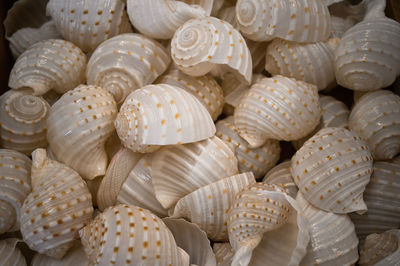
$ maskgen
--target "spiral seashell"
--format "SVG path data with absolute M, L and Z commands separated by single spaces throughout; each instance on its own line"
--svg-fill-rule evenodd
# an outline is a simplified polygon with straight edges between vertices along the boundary
M 211 117 L 206 108 L 191 94 L 177 87 L 165 84 L 160 84 L 156 85 L 148 85 L 131 93 L 126 99 L 122 106 L 114 124 L 118 134 L 124 146 L 136 152 L 151 152 L 163 145 L 182 144 L 194 142 L 208 138 L 214 135 L 215 131 L 215 127 Z
M 375 160 L 385 160 L 394 158 L 400 151 L 400 97 L 389 91 L 383 90 L 374 92 L 371 92 L 363 96 L 355 105 L 351 111 L 349 119 L 349 128 L 361 136 L 366 141 Z
M 128 16 L 125 10 L 125 1 L 117 0 L 102 0 L 94 2 L 89 0 L 49 0 L 46 12 L 51 16 L 55 23 L 58 30 L 65 39 L 77 45 L 85 52 L 92 52 L 99 44 L 116 35 L 132 31 Z
M 252 74 L 252 66 L 251 55 L 244 39 L 239 32 L 228 23 L 212 17 L 200 19 L 192 19 L 183 24 L 175 33 L 171 41 L 171 52 L 173 61 L 177 64 L 179 69 L 186 74 L 193 76 L 201 76 L 211 71 L 222 77 L 227 73 L 233 73 L 240 80 L 246 83 L 250 83 Z
M 280 184 L 284 189 L 292 198 L 296 198 L 296 197 L 298 190 L 297 186 L 294 182 L 291 172 L 291 161 L 286 161 L 277 165 L 270 170 L 268 172 L 264 177 L 262 181 L 263 183 L 270 184 Z
M 2 259 L 2 263 L 3 265 L 12 266 L 25 266 L 27 265 L 25 259 L 23 255 L 17 246 L 16 246 L 18 242 L 22 241 L 21 240 L 13 238 L 9 238 L 9 239 L 0 240 L 0 258 Z
M 17 151 L 4 149 L 0 149 L 0 225 L 0 234 L 19 230 L 20 225 L 19 223 L 21 214 L 20 210 L 25 199 L 31 190 L 30 180 L 31 160 L 25 155 Z
M 77 238 L 79 229 L 85 226 L 90 220 L 93 210 L 91 195 L 83 179 L 75 171 L 63 164 L 49 159 L 44 149 L 36 149 L 32 154 L 32 185 L 33 189 L 26 199 L 21 209 L 21 232 L 24 240 L 31 249 L 56 259 L 63 257 L 73 243 L 72 241 Z
M 81 240 L 91 265 L 109 265 L 113 264 L 118 265 L 188 265 L 189 261 L 188 255 L 176 245 L 174 238 L 172 234 L 162 220 L 147 210 L 138 207 L 121 204 L 113 207 L 107 208 L 104 212 L 100 214 L 88 225 L 80 231 Z
M 353 132 L 343 128 L 324 128 L 311 138 L 305 142 L 292 158 L 291 171 L 295 182 L 299 189 L 303 194 L 305 199 L 315 206 L 325 211 L 337 213 L 348 213 L 356 211 L 362 212 L 368 209 L 363 200 L 363 192 L 370 179 L 372 172 L 372 156 L 365 142 Z
M 44 255 L 39 253 L 34 256 L 32 262 L 31 266 L 63 266 L 67 265 L 84 266 L 89 266 L 90 264 L 82 245 L 81 245 L 80 241 L 74 241 L 74 243 L 72 247 L 65 256 L 61 259 L 55 259 Z
M 89 60 L 86 72 L 88 83 L 102 87 L 109 91 L 114 97 L 118 104 L 122 104 L 129 93 L 139 88 L 151 83 L 166 70 L 171 61 L 165 48 L 155 41 L 139 34 L 128 33 L 116 36 L 100 44 L 93 53 Z
M 105 174 L 108 160 L 104 145 L 114 130 L 113 123 L 117 113 L 117 107 L 112 95 L 100 87 L 88 85 L 81 85 L 73 90 L 65 94 L 51 107 L 50 114 L 47 120 L 47 136 L 49 144 L 56 157 L 62 162 L 66 164 L 75 170 L 85 179 L 92 179 L 98 176 Z
M 276 164 L 279 159 L 281 150 L 280 148 L 279 141 L 270 139 L 261 147 L 253 149 L 249 148 L 249 144 L 241 137 L 239 135 L 234 125 L 234 120 L 233 115 L 222 120 L 219 120 L 216 125 L 217 130 L 216 135 L 224 141 L 234 149 L 238 164 L 239 172 L 243 173 L 252 171 L 256 179 L 260 179 L 264 174 Z
M 330 37 L 333 38 L 342 38 L 342 37 L 346 31 L 355 25 L 356 21 L 352 19 L 348 18 L 345 18 L 334 16 L 331 15 L 331 30 Z
M 208 238 L 215 241 L 228 241 L 227 221 L 228 217 L 227 213 L 233 202 L 235 195 L 239 192 L 255 182 L 254 175 L 250 172 L 236 175 L 219 180 L 206 186 L 204 186 L 180 199 L 177 203 L 175 207 L 171 218 L 185 218 L 198 225 L 201 229 L 207 233 Z
M 233 257 L 234 256 L 234 252 L 229 242 L 225 243 L 214 243 L 213 248 L 213 250 L 215 254 L 218 266 L 231 266 Z
M 178 200 L 196 190 L 219 180 L 239 173 L 235 156 L 233 149 L 216 136 L 203 141 L 182 145 L 177 145 L 164 148 L 156 152 L 153 159 L 153 165 L 151 174 L 156 197 L 163 207 L 167 209 L 171 208 Z
M 315 86 L 304 82 L 278 75 L 271 78 L 265 78 L 253 85 L 235 110 L 234 118 L 236 128 L 240 136 L 244 138 L 250 145 L 249 148 L 255 148 L 262 145 L 270 138 L 280 140 L 295 140 L 305 136 L 313 130 L 318 124 L 320 117 L 319 97 Z
M 14 89 L 24 89 L 28 88 L 32 89 L 34 95 L 42 95 L 50 90 L 54 90 L 58 93 L 62 94 L 72 89 L 79 84 L 84 83 L 85 79 L 84 73 L 86 66 L 86 57 L 78 47 L 71 43 L 63 40 L 50 39 L 36 43 L 19 56 L 11 71 L 8 86 Z
M 211 75 L 206 75 L 199 77 L 194 77 L 187 75 L 183 73 L 177 69 L 172 69 L 158 79 L 157 79 L 156 83 L 163 83 L 175 86 L 180 88 L 192 94 L 206 107 L 210 114 L 213 120 L 215 121 L 221 113 L 224 104 L 223 93 L 222 89 L 219 85 Z
M 290 4 L 277 1 L 251 0 L 238 0 L 236 6 L 236 16 L 240 30 L 246 38 L 256 41 L 268 41 L 274 38 L 279 38 L 302 43 L 307 42 L 314 42 L 323 41 L 327 39 L 330 33 L 330 17 L 328 9 L 324 1 L 320 0 L 313 1 L 312 4 L 308 1 L 304 0 L 298 1 L 294 4 Z

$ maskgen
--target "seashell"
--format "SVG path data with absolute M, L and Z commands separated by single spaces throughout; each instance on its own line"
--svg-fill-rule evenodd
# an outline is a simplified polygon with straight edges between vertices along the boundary
M 97 196 L 99 188 L 103 178 L 103 176 L 99 176 L 94 179 L 90 180 L 85 180 L 86 183 L 90 193 L 91 193 L 92 197 L 92 203 L 94 207 L 97 207 Z
M 206 108 L 191 94 L 177 87 L 165 84 L 160 84 L 156 85 L 148 85 L 131 93 L 126 99 L 122 106 L 114 124 L 118 134 L 124 146 L 136 152 L 151 152 L 163 145 L 182 144 L 194 142 L 208 138 L 214 135 L 215 131 L 215 127 L 211 117 Z
M 56 259 L 61 259 L 72 245 L 72 241 L 77 238 L 79 230 L 87 224 L 90 220 L 93 210 L 91 195 L 83 179 L 75 171 L 63 164 L 49 159 L 44 149 L 36 149 L 32 154 L 32 191 L 26 199 L 21 209 L 21 232 L 24 240 L 31 249 Z
M 42 95 L 50 90 L 54 90 L 58 93 L 62 94 L 72 89 L 85 81 L 84 73 L 86 65 L 86 57 L 78 47 L 71 43 L 63 40 L 50 39 L 36 43 L 19 56 L 11 71 L 8 86 L 14 89 L 24 89 L 28 88 L 32 89 L 34 95 Z
M 114 130 L 113 123 L 117 113 L 117 107 L 112 95 L 105 90 L 99 87 L 90 85 L 81 85 L 73 90 L 65 94 L 51 107 L 49 116 L 47 120 L 47 136 L 49 144 L 56 157 L 62 162 L 66 164 L 75 170 L 85 179 L 92 179 L 98 176 L 105 174 L 108 161 L 104 145 Z
M 152 163 L 153 164 L 151 174 L 156 197 L 163 207 L 167 209 L 171 208 L 180 199 L 194 191 L 224 178 L 238 174 L 239 172 L 235 155 L 232 148 L 219 138 L 214 136 L 208 139 L 201 141 L 184 145 L 177 145 L 161 149 L 155 153 Z
M 314 1 L 312 5 L 306 0 L 297 1 L 295 5 L 285 4 L 281 2 L 258 0 L 238 0 L 236 6 L 236 16 L 240 30 L 245 37 L 255 41 L 268 41 L 274 38 L 279 38 L 302 43 L 307 42 L 312 42 L 325 41 L 328 37 L 330 33 L 330 17 L 328 9 L 324 1 L 320 0 Z
M 264 177 L 262 181 L 263 183 L 270 184 L 280 184 L 285 190 L 292 198 L 296 198 L 296 197 L 298 190 L 297 186 L 294 182 L 291 172 L 291 161 L 286 161 L 277 165 L 270 170 L 268 172 Z
M 235 6 L 227 6 L 229 7 L 222 8 L 218 13 L 216 17 L 227 22 L 232 25 L 235 29 L 239 29 L 239 26 L 236 19 L 236 15 Z
M 6 232 L 18 231 L 20 226 L 19 222 L 21 213 L 20 210 L 25 199 L 31 190 L 30 180 L 31 160 L 25 155 L 17 151 L 4 149 L 0 149 L 0 176 L 1 174 L 0 183 L 0 235 Z
M 299 265 L 324 265 L 328 266 L 343 265 L 351 265 L 355 264 L 359 257 L 357 248 L 358 244 L 358 240 L 354 228 L 353 224 L 348 216 L 344 214 L 337 214 L 330 212 L 326 212 L 320 209 L 314 207 L 308 203 L 301 192 L 298 192 L 296 199 L 297 203 L 301 211 L 308 221 L 309 225 L 310 242 L 307 249 L 307 253 Z
M 201 19 L 193 19 L 183 24 L 175 33 L 171 41 L 171 52 L 173 61 L 177 64 L 179 69 L 186 74 L 193 76 L 201 76 L 211 71 L 221 77 L 228 73 L 232 73 L 241 81 L 245 83 L 250 83 L 252 75 L 252 66 L 251 55 L 244 39 L 239 32 L 228 23 L 213 17 L 209 17 Z
M 222 0 L 212 0 L 213 2 L 212 8 L 211 11 L 211 16 L 215 17 L 219 17 L 217 15 L 219 14 L 221 9 L 227 4 L 231 4 L 228 2 L 232 2 L 229 0 L 228 1 Z
M 228 217 L 227 214 L 236 194 L 247 187 L 249 185 L 255 183 L 254 175 L 250 172 L 236 175 L 219 180 L 206 186 L 204 186 L 180 199 L 177 203 L 175 207 L 171 218 L 186 218 L 197 225 L 206 232 L 209 239 L 216 241 L 228 241 L 227 221 Z
M 33 96 L 27 91 L 21 91 L 9 90 L 0 97 L 0 115 L 1 119 L 0 128 L 1 143 L 2 147 L 18 151 L 28 155 L 35 149 L 47 146 L 46 133 L 46 120 L 49 114 L 50 107 L 47 102 L 40 97 Z
M 129 93 L 139 88 L 151 83 L 166 70 L 170 62 L 167 50 L 157 42 L 153 40 L 138 34 L 129 33 L 116 36 L 100 44 L 93 53 L 89 60 L 86 72 L 88 83 L 102 87 L 111 93 L 118 104 L 122 104 Z
M 105 148 L 108 156 L 108 158 L 113 158 L 116 153 L 123 147 L 116 131 L 114 130 L 112 134 L 107 140 L 105 144 Z
M 305 142 L 292 158 L 291 171 L 295 182 L 299 189 L 303 194 L 305 199 L 315 206 L 325 211 L 337 213 L 347 213 L 357 211 L 361 212 L 367 210 L 367 207 L 363 200 L 363 192 L 370 179 L 372 172 L 372 156 L 365 142 L 353 132 L 343 128 L 324 128 L 311 138 Z
M 149 211 L 138 207 L 121 204 L 113 207 L 107 208 L 104 212 L 100 214 L 88 225 L 80 231 L 81 240 L 91 265 L 109 265 L 113 264 L 118 265 L 189 265 L 189 259 L 188 254 L 176 245 L 173 235 L 161 219 L 156 216 Z
M 265 66 L 266 50 L 270 43 L 268 42 L 258 42 L 247 39 L 246 38 L 246 42 L 252 56 L 253 70 L 254 73 L 261 73 L 264 69 Z
M 364 95 L 368 93 L 368 91 L 353 91 L 353 102 L 354 104 Z
M 319 97 L 315 86 L 304 82 L 278 75 L 272 78 L 266 78 L 259 81 L 251 87 L 249 91 L 241 101 L 239 105 L 235 110 L 234 118 L 236 128 L 240 136 L 244 138 L 250 144 L 249 148 L 255 148 L 264 144 L 268 138 L 288 141 L 298 139 L 305 136 L 313 130 L 318 124 L 320 116 Z
M 229 242 L 225 243 L 214 243 L 213 248 L 213 250 L 215 254 L 218 266 L 231 266 L 233 257 L 234 256 L 234 252 Z
M 25 266 L 27 265 L 25 259 L 23 255 L 17 246 L 16 246 L 18 242 L 22 241 L 21 240 L 13 238 L 9 238 L 9 239 L 0 240 L 0 256 L 2 259 L 2 265 L 13 266 L 11 265 L 20 266 Z
M 49 91 L 43 95 L 42 96 L 43 99 L 51 106 L 57 101 L 58 101 L 60 97 L 61 99 L 62 94 L 59 94 L 52 90 Z
M 234 120 L 233 115 L 222 120 L 219 120 L 216 125 L 217 130 L 216 135 L 230 145 L 234 149 L 238 164 L 239 172 L 243 173 L 252 171 L 256 179 L 260 179 L 264 174 L 276 164 L 279 159 L 281 150 L 280 148 L 279 141 L 270 139 L 261 147 L 253 149 L 249 148 L 249 144 L 241 137 L 239 135 L 234 125 Z
M 389 91 L 383 90 L 371 92 L 363 96 L 355 105 L 351 111 L 349 119 L 349 128 L 361 136 L 367 143 L 375 160 L 385 160 L 394 158 L 400 151 L 400 97 Z
M 265 65 L 265 69 L 272 75 L 278 75 L 278 74 L 304 81 L 317 86 L 320 91 L 334 86 L 335 82 L 334 67 L 334 53 L 339 41 L 337 37 L 324 42 L 310 43 L 299 43 L 291 42 L 281 39 L 275 39 L 269 44 L 266 52 Z
M 213 120 L 216 120 L 221 113 L 224 104 L 223 93 L 222 89 L 212 76 L 207 74 L 203 76 L 198 77 L 194 77 L 187 75 L 183 73 L 177 69 L 172 69 L 158 79 L 157 79 L 156 83 L 163 83 L 175 86 L 180 88 L 192 94 L 206 107 L 210 114 Z
M 50 15 L 54 21 L 58 30 L 65 39 L 77 45 L 85 52 L 92 52 L 99 44 L 116 35 L 132 31 L 128 16 L 125 10 L 125 1 L 117 0 L 102 0 L 94 2 L 89 0 L 49 0 L 46 11 Z
M 342 38 L 342 37 L 346 31 L 355 25 L 356 21 L 352 19 L 348 18 L 345 18 L 334 16 L 331 15 L 331 29 L 330 38 Z

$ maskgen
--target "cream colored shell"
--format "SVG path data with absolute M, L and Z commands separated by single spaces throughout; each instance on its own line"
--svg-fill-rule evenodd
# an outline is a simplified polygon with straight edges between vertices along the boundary
M 213 250 L 215 254 L 218 266 L 231 266 L 233 257 L 234 256 L 234 252 L 229 242 L 225 243 L 214 243 L 213 248 Z
M 39 253 L 34 256 L 32 260 L 31 266 L 89 266 L 89 261 L 84 250 L 82 245 L 81 244 L 79 239 L 78 241 L 74 241 L 74 245 L 62 259 L 54 259 L 52 258 Z
M 16 246 L 18 242 L 21 242 L 21 240 L 13 238 L 8 238 L 10 239 L 6 239 L 0 240 L 0 257 L 2 261 L 2 265 L 11 266 L 27 266 L 25 258 L 17 246 Z
M 291 162 L 290 160 L 281 163 L 272 168 L 264 177 L 262 181 L 263 183 L 272 184 L 280 184 L 291 197 L 296 198 L 296 197 L 298 190 L 297 186 L 294 182 L 291 172 Z
M 333 38 L 342 38 L 342 37 L 347 30 L 352 27 L 353 27 L 356 22 L 354 19 L 348 18 L 344 18 L 336 16 L 331 15 L 331 30 L 330 37 Z
M 236 15 L 235 6 L 227 6 L 229 7 L 222 8 L 218 13 L 216 17 L 225 21 L 231 24 L 234 28 L 238 29 L 238 25 L 239 26 L 236 19 Z

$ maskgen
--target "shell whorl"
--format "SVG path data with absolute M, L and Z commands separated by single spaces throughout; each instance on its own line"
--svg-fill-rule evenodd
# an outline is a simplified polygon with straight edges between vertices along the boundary
M 367 236 L 364 244 L 360 252 L 360 256 L 359 265 L 365 266 L 374 265 L 389 265 L 390 260 L 386 261 L 385 259 L 395 253 L 399 249 L 399 239 L 400 235 L 398 230 L 389 230 L 391 231 L 386 231 L 380 234 L 375 233 Z

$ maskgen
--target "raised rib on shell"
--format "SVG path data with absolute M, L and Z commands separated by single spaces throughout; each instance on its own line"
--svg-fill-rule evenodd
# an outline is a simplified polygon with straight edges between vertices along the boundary
M 225 243 L 214 243 L 213 248 L 213 250 L 215 254 L 218 266 L 231 266 L 233 257 L 234 256 L 234 252 L 229 242 Z
M 2 260 L 2 264 L 8 266 L 27 266 L 25 258 L 17 246 L 16 246 L 18 242 L 22 241 L 21 240 L 13 238 L 8 239 L 0 240 L 0 257 Z
M 79 239 L 78 241 L 74 241 L 74 243 L 72 247 L 62 259 L 55 259 L 42 254 L 37 254 L 33 257 L 31 266 L 89 266 L 89 261 L 84 250 L 82 245 L 81 244 Z
M 288 160 L 277 165 L 270 170 L 268 172 L 264 177 L 262 181 L 263 183 L 272 184 L 280 184 L 291 197 L 296 198 L 296 197 L 298 190 L 297 186 L 294 182 L 291 172 L 291 162 L 292 161 Z

